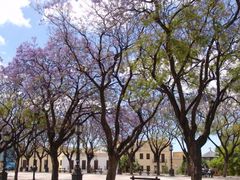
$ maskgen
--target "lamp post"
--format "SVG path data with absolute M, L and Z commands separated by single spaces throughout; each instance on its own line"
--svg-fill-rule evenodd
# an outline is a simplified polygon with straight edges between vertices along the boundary
M 75 132 L 77 136 L 77 143 L 76 158 L 76 164 L 74 170 L 74 172 L 72 174 L 72 180 L 82 180 L 82 174 L 80 166 L 80 136 L 82 132 L 82 126 L 79 122 L 76 127 Z
M 33 165 L 32 169 L 33 175 L 33 180 L 35 180 L 35 174 L 37 169 L 36 160 L 36 133 L 37 129 L 36 128 L 37 122 L 35 121 L 32 122 L 33 128 L 33 149 L 34 147 L 33 156 Z
M 6 164 L 7 152 L 7 143 L 9 142 L 10 138 L 9 132 L 5 132 L 3 135 L 2 140 L 3 138 L 3 141 L 5 144 L 3 155 L 3 167 L 2 172 L 0 178 L 0 180 L 7 180 Z
M 170 167 L 169 174 L 170 176 L 174 176 L 174 169 L 172 167 L 172 156 L 173 146 L 171 142 L 169 146 L 170 156 Z

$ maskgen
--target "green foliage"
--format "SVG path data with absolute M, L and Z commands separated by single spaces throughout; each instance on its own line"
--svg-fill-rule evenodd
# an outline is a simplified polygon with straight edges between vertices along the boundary
M 187 164 L 186 161 L 183 161 L 181 165 L 177 170 L 176 173 L 179 174 L 185 174 L 187 168 Z
M 239 177 L 240 173 L 240 158 L 239 160 L 240 154 L 240 148 L 238 148 L 235 152 L 232 158 L 230 158 L 229 173 L 231 175 L 238 175 Z
M 7 112 L 5 107 L 3 106 L 1 106 L 0 109 L 0 117 L 4 117 L 6 113 Z
M 138 163 L 139 162 L 134 161 L 136 162 L 130 162 L 130 161 L 127 155 L 123 155 L 120 160 L 119 163 L 119 167 L 122 173 L 123 172 L 129 172 L 130 170 L 130 163 L 133 163 L 133 172 L 137 172 L 139 170 L 140 166 Z
M 120 168 L 122 172 L 126 172 L 128 167 L 128 158 L 125 154 L 124 156 L 122 156 L 119 162 L 119 168 Z
M 175 56 L 178 60 L 179 66 L 182 66 L 182 64 L 185 60 L 188 54 L 190 49 L 189 48 L 189 44 L 185 41 L 176 39 L 172 39 L 171 44 L 172 42 L 172 51 L 173 51 Z
M 162 173 L 167 174 L 169 173 L 169 170 L 167 165 L 163 165 L 162 168 Z
M 231 87 L 232 90 L 238 93 L 240 92 L 240 64 L 234 66 L 236 67 L 230 71 L 229 74 L 230 77 L 234 77 L 238 79 L 239 80 L 235 82 L 237 83 L 234 83 Z
M 215 158 L 208 162 L 208 166 L 211 168 L 215 169 L 217 175 L 218 174 L 222 174 L 223 172 L 224 161 L 222 156 Z
M 234 153 L 234 155 L 230 158 L 229 163 L 228 169 L 227 172 L 228 170 L 228 175 L 240 175 L 240 161 L 239 156 L 240 158 L 240 148 L 237 148 Z M 222 176 L 223 172 L 224 164 L 224 160 L 222 155 L 218 156 L 220 157 L 215 158 L 208 162 L 208 166 L 211 168 L 215 169 L 217 174 L 221 174 Z
M 32 124 L 35 120 L 38 124 L 38 128 L 44 128 L 46 123 L 46 121 L 42 113 L 34 113 L 31 109 L 27 108 L 23 110 L 22 113 L 22 121 L 26 121 L 25 122 L 29 129 L 30 128 L 32 127 Z

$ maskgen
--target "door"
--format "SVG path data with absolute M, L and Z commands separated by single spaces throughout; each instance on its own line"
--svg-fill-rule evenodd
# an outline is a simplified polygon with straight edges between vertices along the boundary
M 94 169 L 98 169 L 98 160 L 94 160 Z
M 85 170 L 86 168 L 86 160 L 82 160 L 82 169 Z
M 27 160 L 23 160 L 23 168 L 26 168 L 27 164 Z
M 74 160 L 71 160 L 70 163 L 70 169 L 73 169 L 74 165 Z

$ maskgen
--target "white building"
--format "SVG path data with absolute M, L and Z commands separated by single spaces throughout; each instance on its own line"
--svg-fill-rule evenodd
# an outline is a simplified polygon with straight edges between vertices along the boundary
M 98 151 L 93 155 L 95 155 L 93 159 L 91 161 L 91 168 L 95 170 L 96 169 L 102 169 L 103 172 L 107 170 L 108 168 L 108 156 L 107 152 L 102 151 Z M 70 166 L 67 157 L 62 153 L 61 153 L 58 159 L 59 159 L 59 168 L 63 170 L 69 171 L 70 167 L 71 169 L 75 169 L 74 168 L 76 161 L 76 154 L 74 154 L 72 160 L 71 164 Z M 80 156 L 80 168 L 84 171 L 88 170 L 87 169 L 87 160 L 86 155 L 85 153 L 81 153 Z

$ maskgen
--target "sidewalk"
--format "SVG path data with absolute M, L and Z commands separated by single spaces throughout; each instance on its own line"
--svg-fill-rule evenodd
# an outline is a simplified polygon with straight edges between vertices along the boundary
M 83 176 L 83 180 L 104 180 L 106 179 L 106 175 L 94 174 L 84 174 Z M 161 180 L 188 180 L 192 179 L 190 177 L 182 176 L 176 176 L 172 177 L 166 176 L 159 176 Z M 32 173 L 30 172 L 19 172 L 18 180 L 31 180 L 32 178 Z M 36 180 L 51 180 L 51 173 L 36 173 Z M 204 177 L 201 179 L 206 180 L 240 180 L 240 177 L 229 177 L 225 178 L 221 177 L 207 178 Z M 71 174 L 69 173 L 59 173 L 59 180 L 71 180 Z M 130 180 L 131 175 L 117 175 L 116 180 Z M 8 180 L 13 180 L 14 176 L 14 172 L 8 172 Z M 157 177 L 155 176 L 146 176 L 149 177 Z

